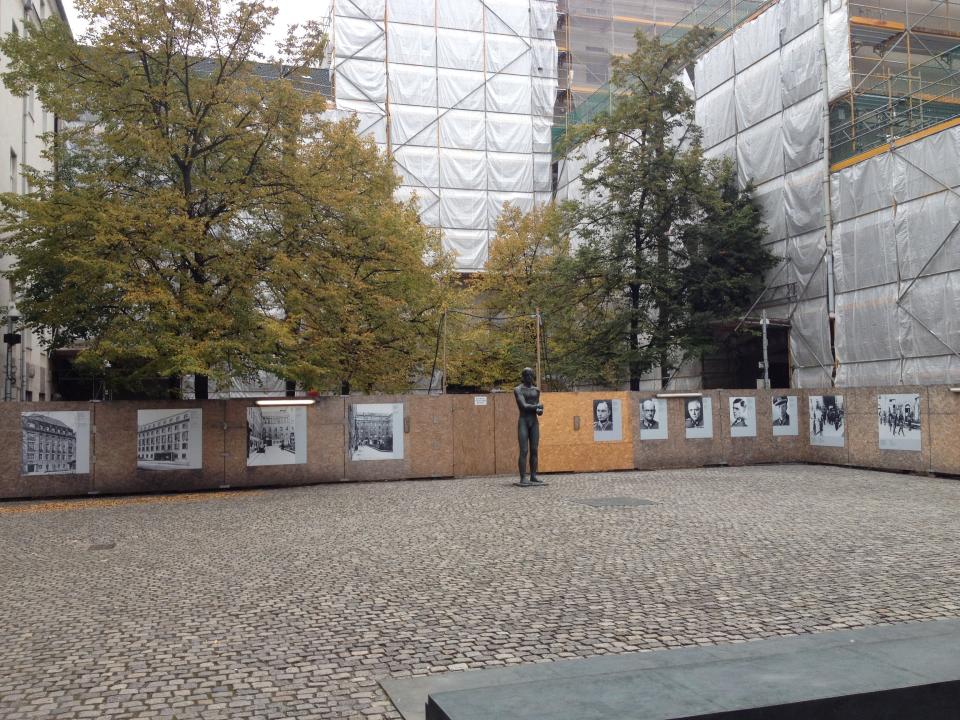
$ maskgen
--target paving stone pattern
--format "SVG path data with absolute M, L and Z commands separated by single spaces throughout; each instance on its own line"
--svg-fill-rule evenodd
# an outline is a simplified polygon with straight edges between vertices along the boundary
M 330 485 L 177 502 L 0 504 L 0 719 L 36 718 L 399 718 L 377 679 L 680 646 L 720 643 L 879 624 L 960 616 L 960 481 L 815 466 L 767 466 L 747 468 L 550 476 L 550 487 L 529 490 L 512 487 L 508 478 Z M 657 504 L 638 507 L 588 507 L 576 499 L 643 498 Z

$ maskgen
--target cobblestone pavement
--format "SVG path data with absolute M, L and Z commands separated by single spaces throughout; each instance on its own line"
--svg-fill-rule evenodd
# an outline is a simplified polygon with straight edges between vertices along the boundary
M 381 678 L 690 645 L 719 643 L 876 624 L 960 616 L 960 481 L 828 467 L 766 466 L 749 468 L 552 476 L 546 488 L 520 490 L 503 478 L 340 485 L 191 497 L 189 501 L 146 500 L 43 504 L 0 504 L 0 718 L 400 718 L 376 682 Z M 658 504 L 639 507 L 590 507 L 577 500 L 612 497 L 642 498 Z

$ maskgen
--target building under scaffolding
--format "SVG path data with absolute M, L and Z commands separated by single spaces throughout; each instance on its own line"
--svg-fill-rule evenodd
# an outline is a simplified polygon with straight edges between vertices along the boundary
M 707 1 L 664 36 L 676 38 L 697 24 L 717 29 L 717 39 L 688 73 L 707 157 L 733 157 L 743 182 L 753 182 L 769 230 L 766 242 L 781 261 L 768 277 L 768 286 L 745 321 L 754 324 L 763 310 L 772 320 L 784 347 L 785 381 L 794 386 L 960 383 L 960 98 L 960 67 L 953 66 L 960 49 L 960 21 L 949 3 L 882 0 L 873 6 L 840 0 L 781 0 L 765 3 Z M 739 359 L 753 364 L 745 373 L 712 358 L 685 364 L 672 383 L 677 387 L 743 386 L 757 376 L 755 356 Z M 576 196 L 578 162 L 568 159 L 561 168 L 560 196 Z

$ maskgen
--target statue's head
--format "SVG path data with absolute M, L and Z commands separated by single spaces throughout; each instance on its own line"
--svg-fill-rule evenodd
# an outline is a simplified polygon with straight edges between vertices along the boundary
M 528 383 L 532 384 L 534 377 L 534 372 L 532 368 L 527 367 L 522 370 L 521 377 L 523 383 Z

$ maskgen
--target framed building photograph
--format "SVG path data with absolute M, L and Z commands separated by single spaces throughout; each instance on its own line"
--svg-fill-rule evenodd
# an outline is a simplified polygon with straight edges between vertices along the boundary
M 821 396 L 809 396 L 810 443 L 817 446 L 844 447 L 844 425 L 845 421 L 843 397 L 836 395 L 825 395 Z
M 878 425 L 879 447 L 886 450 L 921 451 L 921 413 L 920 396 L 916 394 L 878 394 Z
M 138 410 L 138 469 L 156 471 L 195 469 L 202 469 L 202 410 L 198 408 L 189 409 Z
M 593 419 L 594 441 L 601 442 L 622 441 L 622 409 L 620 400 L 601 399 L 593 401 Z
M 756 410 L 756 398 L 751 396 L 729 397 L 729 410 L 730 432 L 731 437 L 756 437 L 757 433 Z
M 306 451 L 306 428 L 307 416 L 305 407 L 247 407 L 247 467 L 294 464 L 305 464 L 307 460 Z
M 21 476 L 68 474 L 85 474 L 90 472 L 90 411 L 21 412 Z
M 640 401 L 640 440 L 647 440 L 668 439 L 668 419 L 666 398 L 649 397 Z
M 685 416 L 684 421 L 687 439 L 712 438 L 712 397 L 689 398 L 685 404 Z
M 371 404 L 351 404 L 348 411 L 349 443 L 350 459 L 354 461 L 404 459 L 403 439 L 403 403 L 383 404 Z
M 798 402 L 796 396 L 773 396 L 772 401 L 772 428 L 774 436 L 795 436 L 799 434 Z

